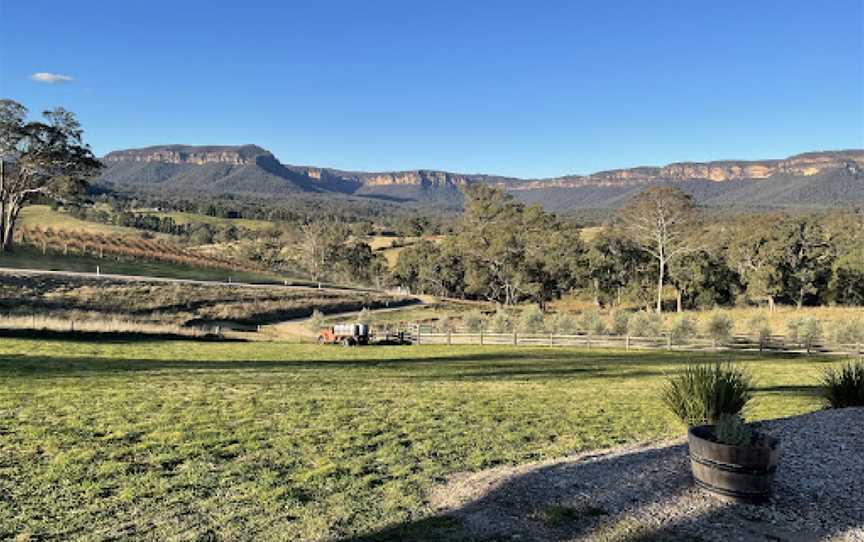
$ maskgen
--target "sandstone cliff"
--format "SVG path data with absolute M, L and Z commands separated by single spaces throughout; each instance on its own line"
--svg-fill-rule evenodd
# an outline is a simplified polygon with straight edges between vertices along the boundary
M 660 167 L 638 167 L 543 179 L 519 179 L 492 175 L 462 174 L 433 170 L 413 170 L 393 172 L 356 172 L 311 166 L 294 166 L 280 163 L 273 154 L 258 146 L 200 146 L 169 145 L 111 152 L 103 158 L 107 166 L 100 180 L 106 184 L 175 191 L 244 194 L 270 197 L 305 192 L 373 198 L 399 203 L 411 202 L 452 207 L 461 205 L 463 188 L 474 183 L 485 183 L 502 187 L 528 202 L 536 202 L 559 211 L 588 205 L 592 208 L 621 205 L 636 191 L 657 183 L 677 183 L 708 204 L 739 206 L 803 205 L 808 207 L 847 205 L 857 205 L 864 201 L 864 150 L 829 151 L 805 153 L 778 160 L 694 162 L 679 162 Z

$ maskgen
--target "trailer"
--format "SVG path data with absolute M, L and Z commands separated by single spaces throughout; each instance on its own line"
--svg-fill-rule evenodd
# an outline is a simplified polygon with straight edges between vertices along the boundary
M 318 340 L 319 344 L 341 344 L 345 346 L 366 345 L 370 343 L 370 329 L 368 325 L 364 324 L 338 324 L 324 329 L 319 333 Z

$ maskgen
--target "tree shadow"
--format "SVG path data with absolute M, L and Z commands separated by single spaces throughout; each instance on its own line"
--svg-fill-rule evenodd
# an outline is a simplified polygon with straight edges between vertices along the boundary
M 455 477 L 455 482 L 435 489 L 430 500 L 442 510 L 428 518 L 389 527 L 377 532 L 342 538 L 344 542 L 394 541 L 398 540 L 477 541 L 511 540 L 534 541 L 571 540 L 621 540 L 644 542 L 659 540 L 814 540 L 847 534 L 854 529 L 864 530 L 864 514 L 851 509 L 849 498 L 864 487 L 862 480 L 819 484 L 815 495 L 805 458 L 814 456 L 807 440 L 794 438 L 798 432 L 812 430 L 826 411 L 759 423 L 761 430 L 782 437 L 781 460 L 775 484 L 775 496 L 769 505 L 761 506 L 723 502 L 693 486 L 687 448 L 681 441 L 605 454 L 590 454 L 544 463 Z M 825 463 L 824 472 L 838 476 L 862 469 L 864 444 L 849 437 L 818 460 Z
M 228 343 L 249 342 L 244 338 L 230 338 L 211 335 L 192 336 L 175 333 L 152 333 L 117 331 L 64 331 L 41 329 L 0 329 L 0 338 L 16 338 L 61 341 L 76 343 L 101 343 L 112 344 L 156 342 L 161 341 L 208 342 L 224 342 Z
M 22 354 L 4 354 L 0 360 L 0 372 L 40 372 L 57 374 L 83 371 L 90 373 L 105 371 L 114 374 L 118 372 L 157 371 L 173 369 L 187 371 L 251 371 L 270 370 L 274 371 L 323 370 L 334 368 L 369 369 L 402 369 L 406 370 L 405 378 L 436 378 L 423 372 L 422 369 L 433 369 L 437 372 L 453 372 L 447 379 L 458 379 L 463 370 L 474 366 L 476 371 L 492 362 L 525 360 L 525 352 L 476 352 L 418 358 L 411 355 L 411 346 L 396 346 L 404 351 L 405 355 L 384 359 L 367 356 L 348 358 L 336 356 L 311 359 L 274 359 L 244 360 L 228 357 L 224 359 L 185 359 L 131 358 L 122 359 Z M 149 335 L 127 339 L 118 338 L 105 341 L 117 344 L 133 344 L 151 339 Z M 68 337 L 58 334 L 58 339 L 75 343 L 94 341 L 82 338 L 76 333 L 74 337 Z M 584 371 L 598 371 L 603 369 L 587 364 Z M 504 374 L 493 375 L 494 378 L 505 379 L 517 376 Z M 341 351 L 341 347 L 329 346 L 325 348 Z M 105 339 L 102 334 L 96 334 L 100 343 Z M 424 374 L 417 375 L 413 370 L 418 369 Z
M 819 385 L 814 384 L 812 385 L 786 385 L 764 386 L 757 386 L 753 388 L 754 391 L 760 393 L 773 393 L 797 395 L 812 396 L 819 396 L 821 388 Z

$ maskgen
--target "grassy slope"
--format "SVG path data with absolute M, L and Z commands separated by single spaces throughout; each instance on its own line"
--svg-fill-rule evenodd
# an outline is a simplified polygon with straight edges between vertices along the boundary
M 189 223 L 202 223 L 212 225 L 210 226 L 225 227 L 231 226 L 253 230 L 258 230 L 271 228 L 279 224 L 265 220 L 245 219 L 232 219 L 208 216 L 194 213 L 178 212 L 142 212 L 142 214 L 147 214 L 157 216 L 162 218 L 169 217 L 173 219 L 177 224 L 181 225 Z
M 238 282 L 273 282 L 277 277 L 261 274 L 234 272 L 218 269 L 192 267 L 150 260 L 117 259 L 109 257 L 101 258 L 72 253 L 65 255 L 50 250 L 44 256 L 38 248 L 27 246 L 17 246 L 13 252 L 0 255 L 0 267 L 81 272 L 95 273 L 98 265 L 101 272 L 106 274 L 137 275 L 170 278 L 219 281 L 226 281 L 230 278 Z
M 350 349 L 312 345 L 165 342 L 99 343 L 7 339 L 0 342 L 0 493 L 8 504 L 0 508 L 0 539 L 20 533 L 64 539 L 88 538 L 309 540 L 371 533 L 383 527 L 424 517 L 423 491 L 451 473 L 562 455 L 571 452 L 682 434 L 684 427 L 664 411 L 656 397 L 665 376 L 694 354 L 630 353 L 511 347 L 374 347 Z M 743 357 L 761 388 L 750 410 L 750 418 L 772 418 L 818 409 L 813 386 L 824 359 Z
M 111 234 L 117 234 L 137 236 L 141 236 L 141 231 L 135 229 L 80 220 L 70 215 L 52 210 L 48 205 L 31 205 L 22 209 L 19 221 L 21 225 L 32 228 L 36 227 L 45 228 L 51 227 L 56 230 L 77 231 L 84 231 L 92 233 Z

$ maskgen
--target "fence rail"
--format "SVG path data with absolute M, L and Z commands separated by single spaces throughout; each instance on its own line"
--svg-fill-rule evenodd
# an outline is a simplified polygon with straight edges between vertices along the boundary
M 669 334 L 652 337 L 644 337 L 624 335 L 595 335 L 582 333 L 564 335 L 549 334 L 465 332 L 456 330 L 445 332 L 430 331 L 422 326 L 415 326 L 411 333 L 414 344 L 463 345 L 563 346 L 591 348 L 619 348 L 627 350 L 711 351 L 752 351 L 782 353 L 805 353 L 854 356 L 864 360 L 864 343 L 849 343 L 815 342 L 808 345 L 792 341 L 781 335 L 772 335 L 769 340 L 760 341 L 758 337 L 746 335 L 734 335 L 726 342 L 718 343 L 708 338 L 700 337 L 689 338 L 684 341 L 673 341 Z

